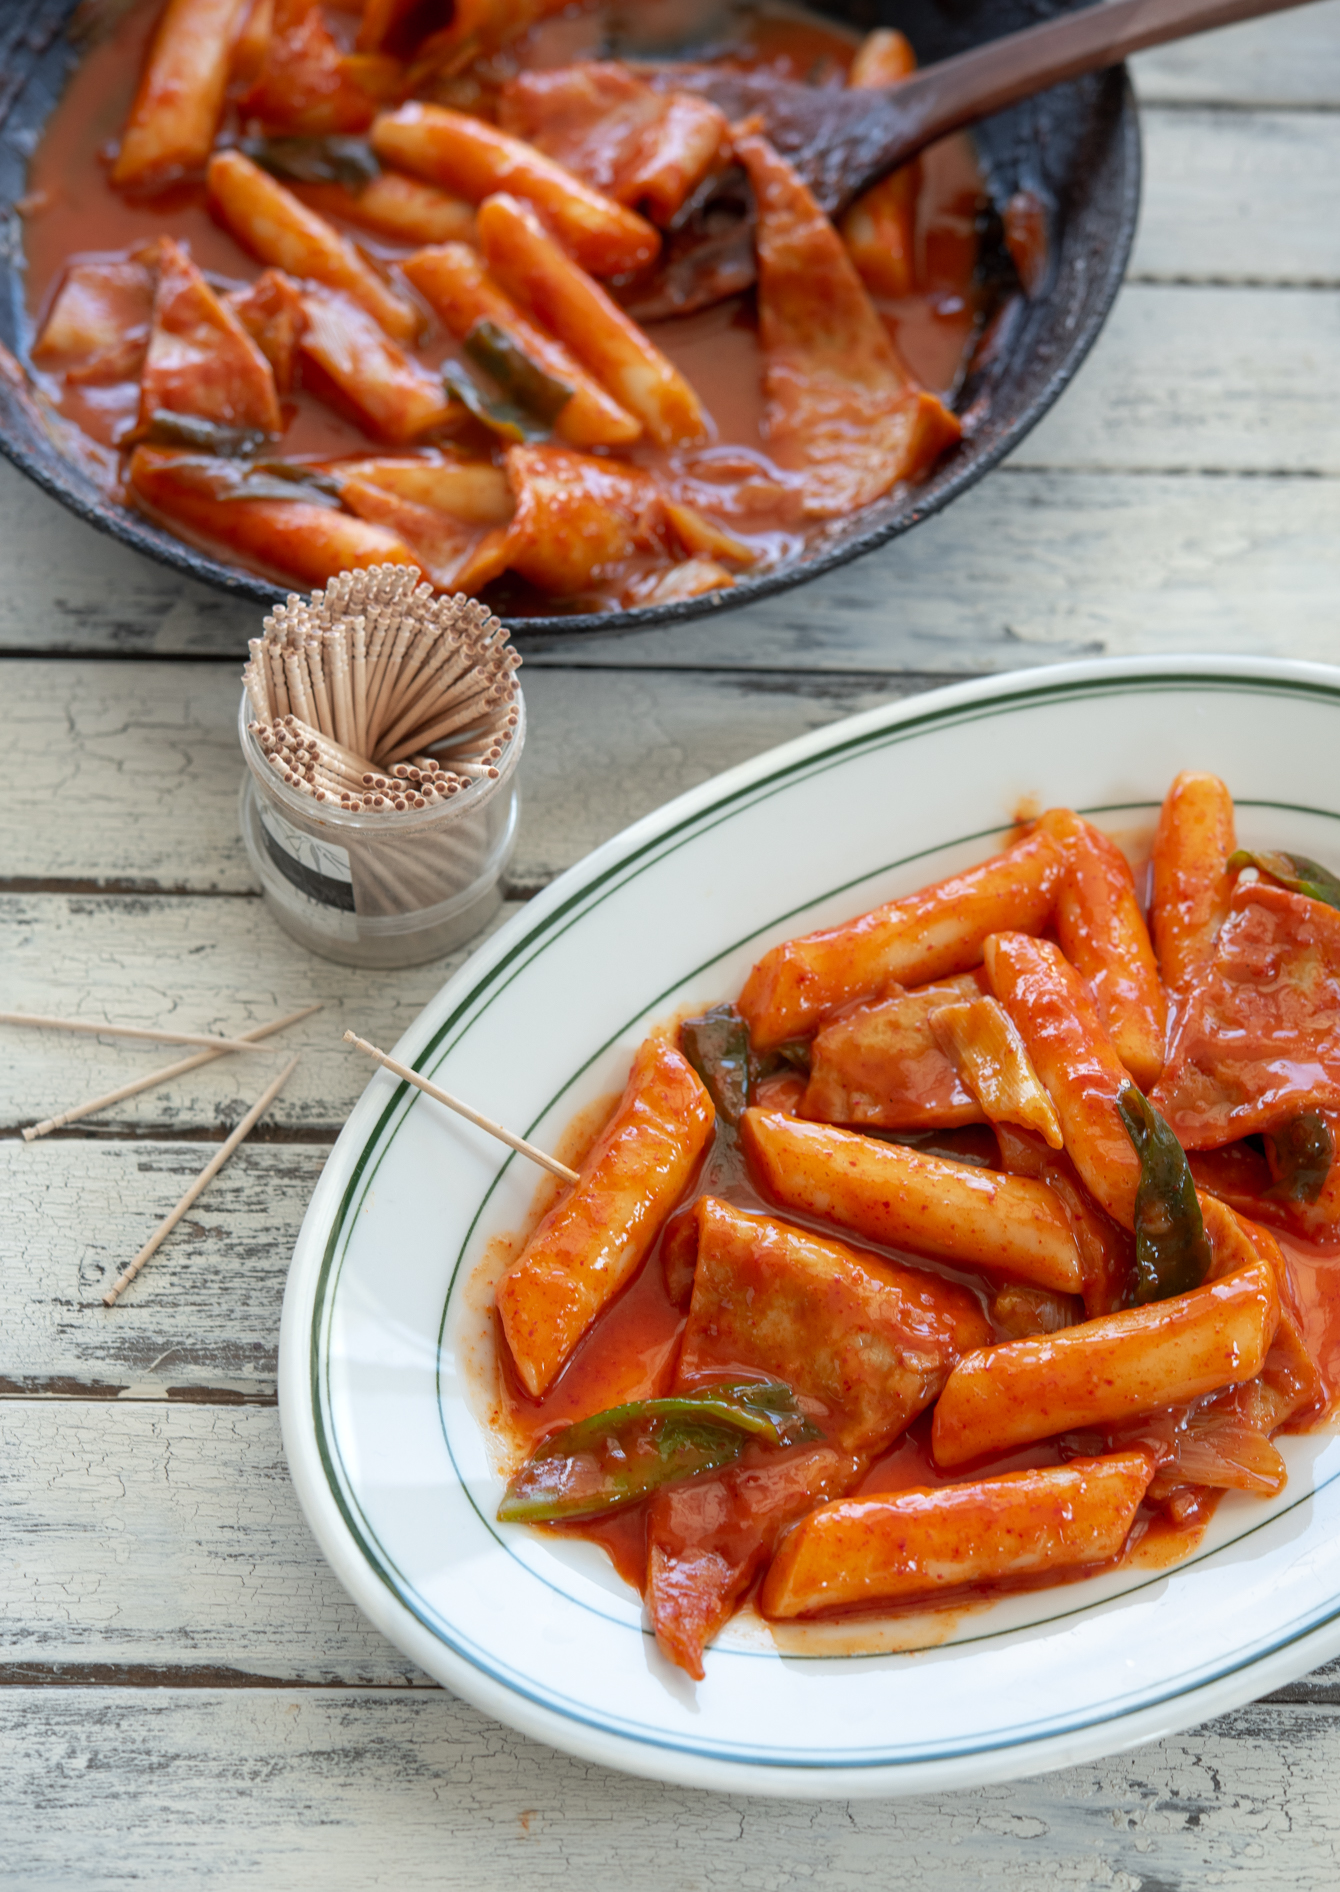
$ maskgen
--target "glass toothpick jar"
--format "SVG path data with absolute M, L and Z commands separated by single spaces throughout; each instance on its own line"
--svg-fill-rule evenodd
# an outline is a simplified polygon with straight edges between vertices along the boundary
M 442 955 L 475 936 L 502 904 L 502 875 L 514 848 L 519 815 L 518 767 L 525 736 L 525 706 L 518 688 L 516 729 L 497 761 L 496 776 L 482 777 L 449 798 L 399 812 L 351 812 L 333 801 L 319 802 L 287 785 L 271 764 L 250 726 L 254 708 L 244 691 L 239 714 L 239 736 L 247 767 L 241 790 L 240 821 L 246 852 L 274 918 L 301 944 L 324 957 L 356 965 L 390 968 L 420 963 Z

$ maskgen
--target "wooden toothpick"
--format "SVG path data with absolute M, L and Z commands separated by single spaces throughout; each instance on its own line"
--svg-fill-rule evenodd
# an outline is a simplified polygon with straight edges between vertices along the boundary
M 224 1048 L 203 1051 L 127 1083 L 101 1096 L 88 1100 L 22 1130 L 23 1139 L 29 1142 L 144 1090 L 154 1088 L 229 1054 Z M 317 1002 L 238 1035 L 245 1041 L 257 1041 L 278 1033 L 322 1008 L 322 1002 Z
M 268 1051 L 272 1048 L 238 1038 L 230 1038 L 212 1034 L 181 1032 L 110 1023 L 74 1020 L 57 1017 L 5 1011 L 0 1013 L 0 1023 L 87 1034 L 121 1037 L 171 1044 L 196 1045 L 215 1051 L 245 1052 Z
M 576 1184 L 579 1179 L 577 1172 L 435 1085 L 350 1030 L 345 1030 L 344 1039 L 378 1062 L 395 1075 L 441 1103 L 568 1183 Z
M 514 672 L 521 661 L 500 622 L 476 599 L 433 597 L 430 585 L 417 581 L 413 567 L 385 566 L 339 576 L 306 601 L 295 593 L 264 619 L 264 637 L 252 641 L 243 680 L 253 715 L 248 733 L 288 789 L 320 803 L 380 816 L 424 808 L 499 772 L 499 764 L 520 723 L 520 699 Z M 429 745 L 451 745 L 451 766 L 436 779 L 388 797 L 383 786 L 368 793 L 368 776 L 384 774 Z
M 112 1306 L 240 1144 L 286 1083 L 299 1061 L 296 1056 L 272 1082 L 247 1113 L 210 1162 L 201 1172 L 175 1207 L 163 1220 L 138 1254 L 102 1297 L 105 1305 Z

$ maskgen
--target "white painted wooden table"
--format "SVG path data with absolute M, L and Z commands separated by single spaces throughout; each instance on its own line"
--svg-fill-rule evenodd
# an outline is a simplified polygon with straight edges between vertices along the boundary
M 0 696 L 10 753 L 0 803 L 0 985 L 6 1006 L 235 1030 L 320 996 L 327 1008 L 293 1035 L 306 1051 L 299 1079 L 113 1315 L 98 1296 L 244 1108 L 250 1074 L 231 1060 L 30 1147 L 17 1127 L 120 1079 L 141 1054 L 92 1041 L 6 1034 L 0 1069 L 0 1885 L 13 1888 L 149 1884 L 497 1889 L 573 1886 L 636 1892 L 843 1892 L 887 1884 L 952 1892 L 1007 1888 L 1332 1888 L 1340 1877 L 1340 1665 L 1207 1727 L 1105 1762 L 1001 1788 L 882 1804 L 783 1804 L 659 1788 L 555 1756 L 435 1689 L 356 1615 L 314 1548 L 286 1477 L 274 1405 L 275 1348 L 285 1265 L 308 1194 L 367 1071 L 338 1045 L 346 1023 L 389 1045 L 457 962 L 367 976 L 310 959 L 273 927 L 250 880 L 236 825 L 238 659 L 254 615 L 101 539 L 0 465 Z M 950 678 L 1098 653 L 1230 650 L 1340 659 L 1340 0 L 1140 60 L 1147 169 L 1145 207 L 1129 285 L 1078 384 L 1003 471 L 905 541 L 810 588 L 714 623 L 536 652 L 523 674 L 531 715 L 523 832 L 509 891 L 524 897 L 629 820 L 729 763 L 849 711 Z

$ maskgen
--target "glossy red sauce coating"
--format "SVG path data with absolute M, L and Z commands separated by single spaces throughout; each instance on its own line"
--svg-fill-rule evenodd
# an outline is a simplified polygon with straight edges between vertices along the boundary
M 1307 1243 L 1276 1230 L 1275 1235 L 1285 1253 L 1296 1291 L 1298 1308 L 1307 1349 L 1316 1362 L 1330 1395 L 1325 1413 L 1298 1426 L 1286 1424 L 1285 1430 L 1309 1430 L 1336 1417 L 1340 1398 L 1340 1243 L 1330 1249 Z
M 1270 1229 L 1287 1266 L 1282 1298 L 1300 1322 L 1303 1340 L 1324 1384 L 1324 1404 L 1304 1408 L 1280 1427 L 1283 1433 L 1305 1433 L 1340 1419 L 1340 1222 L 1321 1244 L 1298 1235 L 1295 1211 L 1268 1197 L 1271 1175 L 1258 1138 L 1190 1156 L 1197 1184 Z M 569 1388 L 561 1378 L 550 1397 L 563 1406 L 504 1404 L 500 1430 L 512 1436 L 518 1461 L 536 1436 L 579 1410 L 598 1410 L 604 1375 L 616 1371 L 615 1350 L 630 1344 L 650 1388 L 649 1365 L 668 1379 L 685 1317 L 666 1295 L 659 1252 L 653 1251 L 639 1280 L 629 1289 L 623 1327 L 599 1323 L 585 1338 L 572 1366 L 583 1376 Z M 931 1488 L 1021 1469 L 1059 1464 L 1080 1452 L 1105 1449 L 1098 1435 L 1048 1440 L 960 1471 L 941 1471 L 930 1453 L 933 1408 L 916 1419 L 896 1442 L 869 1466 L 854 1495 L 862 1496 L 925 1485 Z M 1188 1485 L 1172 1503 L 1142 1503 L 1119 1566 L 1162 1570 L 1192 1553 L 1214 1514 L 1221 1492 Z M 916 1619 L 911 1647 L 952 1632 L 955 1612 L 1012 1590 L 1080 1580 L 1094 1572 L 1089 1568 L 1055 1577 L 965 1589 L 943 1604 L 912 1604 L 848 1617 L 855 1640 L 841 1644 L 845 1653 L 882 1647 L 871 1617 Z M 603 1545 L 626 1581 L 646 1587 L 645 1504 L 599 1524 L 561 1527 Z M 984 1124 L 899 1137 L 920 1151 L 998 1168 L 1002 1159 L 996 1131 Z M 724 1137 L 685 1199 L 709 1193 L 755 1211 L 777 1213 L 757 1193 Z M 997 1285 L 984 1277 L 888 1249 L 891 1258 L 970 1287 L 989 1316 Z M 798 1113 L 806 1081 L 784 1069 L 762 1083 L 756 1102 L 773 1110 Z M 1151 834 L 1143 827 L 1113 835 L 1135 870 L 1137 892 L 1143 894 Z M 1148 1417 L 1150 1433 L 1166 1431 L 1185 1415 L 1183 1407 Z M 1019 1173 L 1034 1174 L 1016 1151 L 1009 1164 Z M 1039 811 L 1030 805 L 1017 813 L 1021 823 L 1034 820 Z M 805 1227 L 806 1217 L 788 1211 L 783 1218 Z M 1013 1338 L 1013 1332 L 993 1322 L 1000 1339 Z M 610 1324 L 622 1313 L 620 1303 L 605 1318 Z M 831 1236 L 838 1232 L 814 1222 L 815 1231 Z
M 512 1463 L 519 1463 L 541 1437 L 581 1416 L 627 1401 L 659 1396 L 671 1386 L 686 1315 L 669 1300 L 658 1246 L 624 1294 L 588 1332 L 547 1397 L 531 1401 L 520 1387 L 500 1343 L 497 1355 L 501 1398 L 495 1411 Z M 1332 1419 L 1340 1403 L 1340 1240 L 1331 1252 L 1276 1232 L 1289 1262 L 1308 1350 L 1316 1361 L 1329 1394 L 1326 1410 L 1285 1425 L 1285 1431 L 1308 1431 Z M 929 1410 L 869 1466 L 854 1495 L 863 1496 L 921 1486 L 938 1487 L 1021 1469 L 1061 1464 L 1074 1455 L 1074 1441 L 1050 1440 L 955 1471 L 940 1470 L 931 1456 Z M 1123 1556 L 1107 1567 L 1164 1568 L 1193 1552 L 1215 1512 L 1220 1492 L 1199 1488 L 1177 1511 L 1143 1503 Z M 647 1581 L 646 1502 L 599 1520 L 545 1528 L 600 1544 L 624 1580 L 642 1591 Z M 683 1200 L 686 1204 L 708 1192 L 752 1211 L 775 1213 L 753 1188 L 724 1138 Z M 971 1288 L 987 1313 L 998 1284 L 982 1276 L 892 1249 L 873 1251 Z M 986 1125 L 932 1136 L 936 1153 L 983 1163 L 994 1151 L 994 1135 Z M 953 1595 L 955 1604 L 986 1602 L 1004 1594 L 1081 1580 L 1095 1573 L 1092 1565 L 1078 1571 L 1013 1582 L 972 1586 Z M 793 1079 L 770 1079 L 774 1106 L 797 1089 Z M 882 1606 L 866 1614 L 883 1617 L 915 1614 L 929 1606 L 913 1603 L 896 1610 Z M 834 1230 L 788 1211 L 784 1219 L 832 1237 Z
M 1183 995 L 1167 1065 L 1151 1097 L 1188 1149 L 1210 1149 L 1267 1129 L 1282 1117 L 1296 1112 L 1340 1110 L 1340 914 L 1322 902 L 1267 882 L 1238 882 L 1211 958 L 1195 973 Z
M 261 267 L 210 216 L 202 185 L 182 185 L 137 203 L 113 191 L 108 180 L 111 153 L 122 130 L 161 0 L 141 0 L 88 54 L 73 74 L 31 161 L 24 216 L 28 311 L 35 335 L 70 260 L 121 255 L 165 233 L 187 244 L 199 268 L 233 286 L 255 281 Z M 926 152 L 917 217 L 918 294 L 879 307 L 910 369 L 929 390 L 950 398 L 963 378 L 982 320 L 983 300 L 974 284 L 979 218 L 987 199 L 970 139 L 957 134 Z M 752 296 L 733 299 L 685 319 L 649 325 L 649 333 L 694 386 L 710 416 L 715 436 L 706 456 L 719 464 L 711 477 L 727 491 L 751 472 L 730 450 L 767 458 L 761 431 L 760 359 Z M 747 16 L 727 51 L 737 63 L 764 65 L 784 76 L 840 85 L 859 41 L 834 24 L 789 16 Z M 114 442 L 134 420 L 139 390 L 133 381 L 102 387 L 67 387 L 57 375 L 34 375 L 58 409 L 95 444 L 85 457 L 104 483 L 124 498 Z M 287 401 L 291 418 L 278 452 L 324 458 L 387 449 L 300 388 Z M 547 67 L 594 55 L 592 13 L 546 22 L 514 51 L 519 66 Z M 753 517 L 748 536 L 768 564 L 795 555 L 804 543 L 802 533 L 764 514 Z M 492 602 L 519 615 L 565 607 L 510 575 Z M 410 252 L 351 224 L 345 232 L 387 264 Z M 416 354 L 431 369 L 458 351 L 435 325 Z M 674 471 L 676 457 L 640 442 L 627 457 L 654 470 Z M 588 610 L 619 601 L 596 587 L 565 605 Z M 337 37 L 348 37 L 349 19 L 332 7 L 326 17 Z M 236 553 L 220 548 L 220 557 L 243 563 Z

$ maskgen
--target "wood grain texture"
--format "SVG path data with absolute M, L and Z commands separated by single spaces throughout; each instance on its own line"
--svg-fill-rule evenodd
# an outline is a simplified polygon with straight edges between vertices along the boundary
M 1070 389 L 1012 455 L 1012 466 L 1083 471 L 1340 473 L 1340 390 L 1327 371 L 1340 342 L 1340 291 L 1131 284 L 1126 285 L 1091 355 Z
M 133 655 L 160 650 L 179 655 L 234 655 L 245 661 L 247 638 L 257 634 L 258 609 L 162 566 L 73 516 L 7 461 L 0 462 L 0 514 L 6 583 L 0 589 L 0 649 L 68 652 L 97 649 L 110 654 Z
M 237 1684 L 258 1679 L 313 1686 L 421 1686 L 427 1678 L 372 1628 L 348 1600 L 306 1527 L 285 1464 L 275 1407 L 154 1401 L 142 1385 L 140 1399 L 110 1403 L 68 1399 L 0 1398 L 0 1521 L 5 1543 L 5 1631 L 0 1658 L 0 1705 L 15 1681 L 114 1671 L 125 1681 L 141 1670 L 200 1688 L 212 1676 Z M 1340 1706 L 1340 1663 L 1280 1692 L 1296 1703 Z
M 1150 477 L 1028 472 L 1005 468 L 908 536 L 811 584 L 739 611 L 679 627 L 617 637 L 529 639 L 522 687 L 533 691 L 539 667 L 880 675 L 973 675 L 1081 657 L 1167 651 L 1274 653 L 1332 662 L 1337 654 L 1335 600 L 1340 591 L 1339 495 L 1330 480 L 1259 475 Z M 87 530 L 38 494 L 49 513 L 48 553 L 54 569 L 67 537 Z M 171 657 L 180 644 L 145 620 L 144 648 Z M 78 632 L 89 652 L 109 649 L 98 620 L 90 614 Z M 53 665 L 50 688 L 57 707 L 70 687 Z M 0 465 L 0 519 L 13 475 Z M 5 632 L 6 599 L 0 595 L 0 640 Z M 221 754 L 233 739 L 218 736 Z M 226 638 L 213 654 L 228 655 Z
M 1263 108 L 1267 107 L 1340 107 L 1340 0 L 1324 0 L 1262 20 L 1252 21 L 1141 54 L 1130 63 L 1141 104 L 1161 102 Z
M 1284 519 L 1294 507 L 1292 491 L 1258 500 L 1261 474 L 1332 475 L 1340 471 L 1340 387 L 1329 372 L 1340 338 L 1340 291 L 1134 283 L 1123 291 L 1107 328 L 1074 385 L 1015 455 L 1010 468 L 1090 474 L 1249 473 L 1255 486 L 1238 510 Z M 255 628 L 257 614 L 147 562 L 68 515 L 9 467 L 0 467 L 0 518 L 6 519 L 7 582 L 0 596 L 0 649 L 236 655 Z M 627 639 L 583 638 L 581 647 L 602 665 L 623 666 L 651 645 L 658 662 L 720 662 L 723 650 L 756 644 L 788 621 L 815 622 L 834 596 L 859 596 L 883 618 L 890 598 L 887 559 L 895 561 L 900 602 L 904 594 L 903 567 L 917 574 L 928 557 L 926 524 L 888 550 L 811 587 L 699 625 Z M 1043 531 L 1066 548 L 1066 562 L 1074 571 L 1073 528 L 1066 507 L 1069 483 L 1016 490 L 998 472 L 943 514 L 956 553 L 972 559 L 985 517 L 964 518 L 969 506 L 986 507 L 993 541 L 1003 530 L 1007 553 L 1028 543 L 1040 502 L 1060 513 Z M 1127 546 L 1102 535 L 1092 547 L 1074 548 L 1099 581 L 1124 584 L 1131 574 Z M 1119 479 L 1103 491 L 1098 508 L 1137 509 L 1159 495 L 1144 482 Z M 911 621 L 951 590 L 938 555 L 932 585 L 905 596 Z M 1308 544 L 1309 555 L 1325 557 L 1335 535 L 1328 530 Z M 1333 522 L 1334 495 L 1311 504 Z M 1001 564 L 1026 580 L 1012 556 Z
M 0 842 L 0 982 L 7 1004 L 230 1031 L 322 996 L 328 1008 L 289 1034 L 306 1056 L 266 1138 L 244 1148 L 114 1312 L 96 1296 L 246 1106 L 256 1075 L 227 1060 L 57 1140 L 23 1147 L 11 1129 L 164 1059 L 150 1048 L 7 1032 L 0 1053 L 0 1444 L 0 1886 L 241 1885 L 677 1892 L 861 1892 L 888 1882 L 927 1892 L 1323 1892 L 1339 1877 L 1340 1663 L 1194 1733 L 1033 1781 L 899 1802 L 790 1805 L 658 1787 L 556 1756 L 433 1687 L 356 1613 L 316 1550 L 288 1482 L 272 1400 L 280 1295 L 293 1237 L 330 1140 L 369 1076 L 338 1038 L 347 1023 L 389 1047 L 457 962 L 375 976 L 312 959 L 278 932 L 253 894 L 236 835 L 235 670 L 258 612 L 165 571 L 80 524 L 7 465 L 0 465 L 0 650 L 224 662 L 6 662 L 0 670 L 11 743 Z M 1340 401 L 1333 371 L 1340 334 L 1340 0 L 1320 3 L 1140 57 L 1147 185 L 1131 283 L 1078 383 L 1012 464 L 901 542 L 808 588 L 681 631 L 536 643 L 523 676 L 533 715 L 516 886 L 536 885 L 650 806 L 774 742 L 925 682 L 1097 654 L 1227 650 L 1338 658 Z
M 104 1668 L 200 1670 L 305 1683 L 420 1684 L 427 1680 L 361 1617 L 322 1558 L 302 1517 L 285 1464 L 277 1412 L 273 1407 L 23 1400 L 0 1398 L 0 1514 L 6 1547 L 4 1668 L 93 1662 Z
M 770 672 L 906 671 L 973 675 L 1080 658 L 1168 652 L 1270 654 L 1334 661 L 1340 653 L 1334 605 L 1340 583 L 1340 493 L 1331 481 L 1246 476 L 1153 478 L 1025 473 L 1006 469 L 904 538 L 804 588 L 715 621 L 629 635 L 615 645 L 553 641 L 530 656 L 529 665 L 682 667 L 702 671 L 748 667 Z
M 289 1056 L 301 1050 L 304 1060 L 254 1137 L 290 1134 L 329 1140 L 369 1081 L 366 1061 L 340 1041 L 347 1026 L 390 1049 L 466 954 L 464 949 L 422 967 L 375 974 L 312 957 L 280 931 L 258 898 L 13 895 L 0 898 L 0 948 L 6 992 L 15 995 L 13 1008 L 84 1017 L 120 1017 L 133 1024 L 205 1020 L 200 1029 L 252 1026 L 320 999 L 325 1007 L 275 1040 Z M 165 1063 L 161 1047 L 116 1044 L 85 1036 L 6 1027 L 0 1067 L 0 1131 L 38 1120 Z M 141 1093 L 74 1128 L 95 1137 L 126 1129 L 218 1136 L 237 1122 L 266 1082 L 236 1059 L 221 1059 L 188 1074 L 166 1089 Z
M 1128 281 L 1335 285 L 1340 279 L 1340 228 L 1333 213 L 1336 175 L 1340 174 L 1340 112 L 1264 112 L 1245 115 L 1207 109 L 1154 109 L 1142 113 L 1146 176 L 1137 238 L 1128 274 Z
M 239 837 L 237 803 L 243 771 L 235 730 L 239 680 L 237 664 L 128 664 L 102 659 L 54 670 L 49 661 L 17 658 L 3 667 L 14 766 L 0 851 L 0 881 L 67 881 L 125 889 L 251 894 L 256 886 Z M 518 845 L 507 875 L 509 885 L 532 889 L 659 804 L 758 752 L 925 683 L 925 679 L 795 681 L 533 668 L 521 675 L 529 709 L 527 746 L 521 765 L 522 809 Z
M 884 1884 L 974 1892 L 1188 1892 L 1215 1886 L 1263 1892 L 1329 1892 L 1340 1869 L 1340 1828 L 1332 1782 L 1340 1759 L 1340 1724 L 1324 1708 L 1261 1706 L 1125 1755 L 1010 1785 L 885 1802 L 788 1803 L 657 1786 L 563 1757 L 507 1731 L 445 1693 L 37 1689 L 0 1690 L 0 1739 L 11 1757 L 0 1784 L 9 1883 L 25 1888 L 107 1888 L 143 1876 L 152 1884 L 322 1886 L 332 1892 L 431 1887 L 443 1892 L 537 1892 L 579 1886 L 611 1892 L 859 1892 Z
M 31 1394 L 133 1399 L 273 1400 L 276 1388 L 276 1349 L 285 1276 L 302 1217 L 327 1155 L 326 1146 L 244 1144 L 113 1310 L 102 1306 L 102 1293 L 198 1172 L 209 1152 L 198 1143 L 48 1138 L 29 1146 L 16 1139 L 0 1140 L 0 1199 L 6 1206 L 6 1231 L 0 1242 L 0 1396 Z

